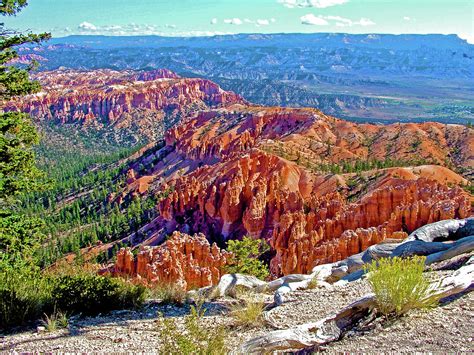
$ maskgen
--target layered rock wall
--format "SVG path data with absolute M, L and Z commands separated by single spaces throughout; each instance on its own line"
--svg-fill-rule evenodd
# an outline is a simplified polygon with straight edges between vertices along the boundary
M 192 236 L 175 232 L 162 246 L 154 247 L 142 247 L 135 259 L 130 249 L 124 248 L 119 251 L 113 273 L 120 275 L 127 275 L 138 278 L 149 283 L 165 285 L 173 284 L 186 289 L 208 286 L 217 283 L 231 255 L 225 251 L 219 249 L 215 243 L 211 246 L 203 234 L 199 234 Z

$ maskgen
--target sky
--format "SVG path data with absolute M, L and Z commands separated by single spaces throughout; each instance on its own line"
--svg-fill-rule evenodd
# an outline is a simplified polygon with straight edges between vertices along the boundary
M 30 30 L 36 32 L 47 31 L 58 37 L 77 34 L 195 36 L 240 33 L 286 33 L 299 32 L 303 33 L 324 32 L 369 33 L 429 33 L 456 34 L 474 44 L 474 0 L 219 0 L 29 0 L 29 5 L 18 16 L 4 19 L 6 26 L 20 30 Z

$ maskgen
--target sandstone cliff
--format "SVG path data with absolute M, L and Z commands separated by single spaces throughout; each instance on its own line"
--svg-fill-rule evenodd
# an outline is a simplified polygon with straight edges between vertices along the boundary
M 167 70 L 158 70 L 147 72 L 101 70 L 89 71 L 57 70 L 59 71 L 38 73 L 34 78 L 42 84 L 43 91 L 39 93 L 6 103 L 5 110 L 26 112 L 41 121 L 53 121 L 61 124 L 68 123 L 79 123 L 90 126 L 113 126 L 119 129 L 135 126 L 145 136 L 150 139 L 160 139 L 160 136 L 150 134 L 159 124 L 166 128 L 178 123 L 181 118 L 194 111 L 236 103 L 245 103 L 243 99 L 234 93 L 224 91 L 215 83 L 202 79 L 184 79 Z
M 149 280 L 175 281 L 180 279 L 186 286 L 212 284 L 225 263 L 223 252 L 212 251 L 206 241 L 223 241 L 248 235 L 267 240 L 272 248 L 271 270 L 273 275 L 307 272 L 315 265 L 345 258 L 387 238 L 398 238 L 424 224 L 447 218 L 462 218 L 471 214 L 470 195 L 459 187 L 469 182 L 447 167 L 454 167 L 468 170 L 474 167 L 474 129 L 463 126 L 433 123 L 380 125 L 352 123 L 328 116 L 315 109 L 297 109 L 251 106 L 236 94 L 224 91 L 210 81 L 199 79 L 183 79 L 165 70 L 144 73 L 103 71 L 85 72 L 64 71 L 39 74 L 37 78 L 45 84 L 45 91 L 21 101 L 11 101 L 6 109 L 20 109 L 43 119 L 90 124 L 101 122 L 119 128 L 134 124 L 140 126 L 144 134 L 149 134 L 154 123 L 172 115 L 169 127 L 184 118 L 181 123 L 166 132 L 164 148 L 139 151 L 129 168 L 126 187 L 111 198 L 120 203 L 129 195 L 155 194 L 159 200 L 160 217 L 148 225 L 148 240 L 136 242 L 155 246 L 175 230 L 188 234 L 203 233 L 200 237 L 176 236 L 162 247 L 142 251 L 135 262 L 127 251 L 120 252 L 117 272 L 132 273 Z M 183 249 L 188 237 L 192 245 L 200 245 L 210 253 Z
M 203 234 L 199 234 L 192 236 L 175 232 L 164 244 L 158 247 L 142 247 L 135 259 L 130 249 L 121 249 L 117 255 L 117 259 L 113 273 L 120 275 L 126 275 L 138 278 L 149 283 L 172 284 L 187 289 L 208 286 L 216 283 L 220 278 L 223 269 L 230 255 L 225 251 L 219 249 L 215 243 L 211 246 Z
M 324 171 L 324 164 L 340 164 L 371 159 L 384 161 L 388 158 L 407 164 L 428 163 L 442 164 L 450 159 L 472 167 L 473 130 L 465 127 L 430 124 L 413 124 L 384 126 L 355 124 L 328 117 L 316 110 L 229 107 L 231 108 L 202 113 L 167 132 L 166 141 L 168 147 L 173 147 L 168 155 L 179 173 L 172 175 L 173 167 L 166 172 L 175 178 L 162 188 L 173 190 L 159 204 L 163 224 L 170 230 L 180 230 L 205 233 L 211 239 L 239 238 L 244 235 L 267 239 L 275 253 L 270 265 L 273 275 L 307 272 L 317 264 L 341 260 L 387 238 L 398 238 L 427 223 L 450 218 L 464 218 L 471 214 L 470 196 L 459 187 L 449 187 L 445 185 L 468 184 L 464 178 L 446 168 L 435 165 L 422 165 L 418 167 L 380 168 L 354 173 L 333 174 Z M 159 169 L 153 173 L 164 178 Z M 452 154 L 453 148 L 459 153 L 455 158 Z

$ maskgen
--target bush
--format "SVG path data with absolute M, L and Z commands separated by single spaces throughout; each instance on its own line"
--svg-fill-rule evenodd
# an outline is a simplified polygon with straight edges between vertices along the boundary
M 28 321 L 38 319 L 47 310 L 52 309 L 51 296 L 51 284 L 38 272 L 27 269 L 20 268 L 18 269 L 5 269 L 0 272 L 0 329 L 7 329 L 11 327 L 24 325 Z
M 93 274 L 82 273 L 74 275 L 45 275 L 40 272 L 25 268 L 17 269 L 3 269 L 0 273 L 0 330 L 23 325 L 29 321 L 38 320 L 45 314 L 53 314 L 46 317 L 45 321 L 51 323 L 51 328 L 55 328 L 55 323 L 62 323 L 67 317 L 64 312 L 73 313 L 81 313 L 90 315 L 120 309 L 141 306 L 145 299 L 146 290 L 144 286 L 130 284 L 120 279 L 100 276 Z
M 120 279 L 100 276 L 96 275 L 82 274 L 84 275 L 69 275 L 61 276 L 56 280 L 55 285 L 52 291 L 52 301 L 59 310 L 75 313 L 94 314 L 107 312 L 116 309 L 120 309 L 141 306 L 144 302 L 146 290 L 142 285 L 133 285 Z
M 59 312 L 55 312 L 49 316 L 45 314 L 43 319 L 42 322 L 48 332 L 57 331 L 55 330 L 60 329 L 67 328 L 69 325 L 69 321 L 67 313 Z
M 229 240 L 227 250 L 233 253 L 233 257 L 230 262 L 230 264 L 226 266 L 225 271 L 228 273 L 239 273 L 248 275 L 252 275 L 258 278 L 263 279 L 267 278 L 269 275 L 268 267 L 258 258 L 270 249 L 268 245 L 264 240 L 259 239 L 255 240 L 249 237 L 244 237 L 241 241 L 235 240 Z
M 403 259 L 398 257 L 382 259 L 374 262 L 365 269 L 369 272 L 368 280 L 374 293 L 375 293 L 379 311 L 386 316 L 394 315 L 400 316 L 412 309 L 426 308 L 434 305 L 437 301 L 432 297 L 430 297 L 429 282 L 425 277 L 423 273 L 425 262 L 425 257 L 416 257 Z
M 202 303 L 195 306 L 191 306 L 191 313 L 185 318 L 184 325 L 184 329 L 180 329 L 175 319 L 161 317 L 158 329 L 160 333 L 161 345 L 159 353 L 164 354 L 195 354 L 218 355 L 228 353 L 225 345 L 226 331 L 224 327 L 212 328 L 202 324 L 206 310 L 202 308 Z
M 256 295 L 248 294 L 243 296 L 243 299 L 238 303 L 232 306 L 231 307 L 231 315 L 234 319 L 237 326 L 240 326 L 248 328 L 258 327 L 262 326 L 263 322 L 263 313 L 265 306 L 264 301 L 258 300 Z
M 155 299 L 160 299 L 161 303 L 168 304 L 175 304 L 179 305 L 184 303 L 186 299 L 186 294 L 187 296 L 186 290 L 179 286 L 175 284 L 169 283 L 160 283 L 152 286 L 148 291 L 148 296 Z

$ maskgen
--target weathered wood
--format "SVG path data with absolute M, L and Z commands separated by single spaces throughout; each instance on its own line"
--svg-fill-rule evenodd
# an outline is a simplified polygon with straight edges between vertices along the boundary
M 435 299 L 442 300 L 455 295 L 461 294 L 468 290 L 472 290 L 474 287 L 474 258 L 471 258 L 470 262 L 453 273 L 453 275 L 444 278 L 438 283 L 433 283 L 431 286 L 432 295 Z
M 436 262 L 435 265 L 431 264 L 430 266 L 430 270 L 436 271 L 447 270 L 456 270 L 463 266 L 464 265 L 469 261 L 471 257 L 474 257 L 474 251 L 472 251 L 467 253 L 461 254 L 455 257 L 440 262 Z
M 312 322 L 304 324 L 284 330 L 273 331 L 266 334 L 249 340 L 241 346 L 240 352 L 245 354 L 260 353 L 265 353 L 279 350 L 284 351 L 296 350 L 330 343 L 339 340 L 344 333 L 354 328 L 360 321 L 369 316 L 376 306 L 376 299 L 374 294 L 370 294 L 360 299 L 333 315 L 316 322 Z M 443 278 L 441 281 L 432 283 L 430 287 L 431 291 L 427 297 L 441 299 L 465 292 L 474 286 L 474 258 L 471 258 L 468 263 L 455 272 L 450 276 Z
M 458 220 L 453 219 L 440 221 L 423 226 L 419 228 L 409 235 L 406 241 L 417 240 L 421 240 L 427 242 L 439 241 L 454 240 L 460 239 L 469 236 L 474 235 L 474 217 Z
M 453 258 L 459 255 L 470 252 L 474 250 L 474 236 L 469 236 L 471 237 L 466 237 L 459 240 L 452 244 L 452 245 L 449 249 L 428 255 L 426 259 L 426 264 L 429 265 L 438 262 Z
M 360 320 L 368 315 L 375 305 L 375 296 L 372 294 L 358 300 L 339 312 L 320 321 L 300 325 L 291 329 L 273 331 L 264 335 L 252 339 L 244 343 L 239 352 L 248 354 L 255 353 L 263 353 L 280 350 L 293 350 L 300 349 L 316 345 L 321 345 L 329 343 L 339 339 L 341 335 Z
M 235 291 L 238 286 L 244 288 L 249 289 L 255 289 L 259 286 L 262 291 L 263 287 L 267 285 L 267 282 L 260 280 L 256 277 L 247 275 L 239 274 L 227 274 L 222 276 L 217 286 L 214 288 L 213 293 L 215 297 L 219 297 L 228 295 L 233 296 L 235 295 Z
M 380 244 L 374 245 L 362 252 L 335 263 L 327 265 L 319 265 L 312 269 L 313 273 L 318 274 L 318 278 L 330 282 L 335 282 L 339 280 L 353 281 L 359 278 L 363 275 L 362 269 L 368 264 L 375 260 L 382 258 L 398 256 L 405 257 L 416 255 L 425 255 L 431 264 L 432 259 L 437 261 L 446 260 L 441 257 L 449 258 L 472 250 L 470 246 L 472 244 L 466 242 L 466 238 L 470 238 L 474 233 L 474 218 L 460 220 L 447 220 L 438 222 L 424 226 L 416 230 L 406 239 L 402 243 L 388 244 Z M 440 240 L 445 241 L 455 240 L 454 244 L 443 243 L 439 242 Z M 459 246 L 461 241 L 466 244 Z M 460 248 L 451 250 L 453 247 Z
M 364 266 L 378 259 L 397 256 L 404 257 L 416 255 L 427 255 L 426 263 L 427 265 L 454 257 L 474 250 L 474 217 L 462 220 L 446 220 L 421 227 L 400 243 L 383 243 L 371 246 L 362 252 L 335 263 L 315 266 L 310 275 L 295 274 L 285 276 L 269 282 L 262 281 L 252 276 L 237 274 L 223 275 L 218 285 L 212 288 L 204 288 L 196 292 L 200 294 L 211 294 L 215 297 L 226 296 L 235 296 L 235 289 L 239 286 L 260 293 L 269 291 L 274 292 L 274 306 L 280 305 L 286 301 L 288 294 L 296 290 L 308 288 L 311 281 L 316 278 L 318 284 L 328 286 L 327 282 L 334 283 L 340 280 L 350 282 L 358 279 L 364 275 L 363 270 Z M 443 243 L 438 241 L 454 240 L 454 243 Z
M 389 257 L 400 257 L 404 258 L 409 257 L 415 255 L 424 256 L 428 255 L 449 249 L 451 245 L 440 242 L 426 242 L 419 240 L 413 240 L 406 242 L 402 243 L 397 247 L 393 251 Z

